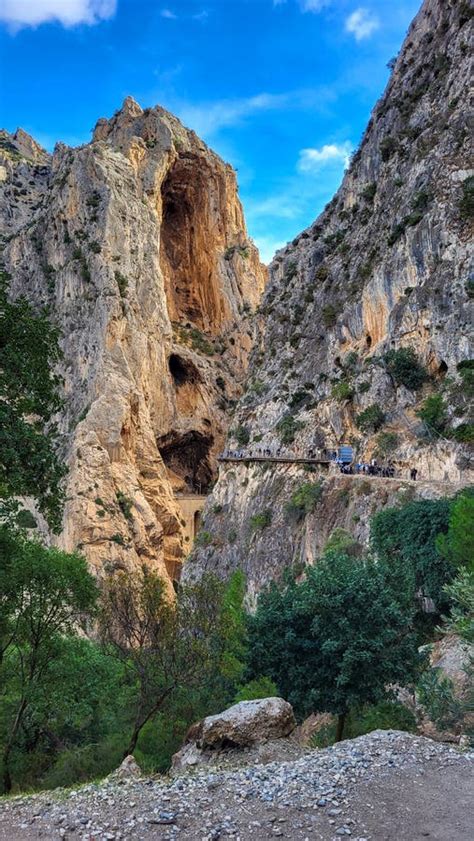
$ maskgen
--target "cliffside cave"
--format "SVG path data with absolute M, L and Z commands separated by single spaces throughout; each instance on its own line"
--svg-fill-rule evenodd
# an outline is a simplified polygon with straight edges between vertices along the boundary
M 184 482 L 187 492 L 191 494 L 206 494 L 213 479 L 213 475 L 210 460 L 210 453 L 214 440 L 212 435 L 193 430 L 182 434 L 176 433 L 169 433 L 161 438 L 157 442 L 161 455 L 169 472 Z

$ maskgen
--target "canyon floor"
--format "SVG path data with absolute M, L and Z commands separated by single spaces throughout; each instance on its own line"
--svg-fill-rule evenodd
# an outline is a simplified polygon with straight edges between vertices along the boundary
M 470 841 L 474 833 L 472 806 L 474 756 L 428 739 L 394 731 L 377 731 L 324 750 L 303 751 L 296 759 L 224 770 L 216 767 L 166 781 L 161 777 L 119 780 L 112 777 L 98 784 L 88 784 L 76 790 L 46 792 L 36 795 L 5 799 L 0 805 L 0 841 L 65 838 L 87 841 L 134 841 L 141 839 L 195 839 L 205 841 L 227 838 L 261 841 L 274 837 L 312 841 L 335 841 L 346 836 L 358 841 L 415 841 L 426 838 L 437 841 Z

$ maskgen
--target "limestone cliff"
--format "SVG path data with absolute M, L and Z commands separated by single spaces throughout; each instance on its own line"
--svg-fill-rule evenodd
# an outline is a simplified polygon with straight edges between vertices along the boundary
M 63 453 L 69 467 L 62 545 L 69 550 L 80 547 L 96 570 L 146 561 L 173 574 L 190 547 L 177 495 L 205 493 L 216 474 L 216 455 L 222 448 L 232 407 L 238 397 L 252 342 L 250 315 L 259 302 L 266 274 L 247 235 L 233 170 L 170 114 L 159 107 L 143 110 L 130 97 L 110 120 L 99 119 L 91 143 L 73 149 L 59 144 L 51 157 L 20 130 L 14 135 L 0 133 L 0 225 L 4 265 L 11 275 L 10 295 L 48 306 L 62 333 L 65 408 L 58 421 Z
M 358 459 L 393 460 L 397 475 L 407 479 L 410 467 L 416 467 L 423 479 L 448 483 L 424 485 L 423 494 L 448 493 L 469 480 L 471 424 L 466 361 L 472 357 L 472 282 L 468 280 L 473 192 L 472 152 L 467 107 L 472 10 L 469 3 L 425 0 L 407 35 L 384 94 L 375 107 L 358 151 L 354 154 L 339 191 L 315 223 L 275 256 L 261 309 L 263 324 L 252 359 L 247 390 L 239 405 L 228 447 L 252 453 L 303 455 L 350 443 Z M 223 573 L 240 565 L 246 570 L 250 589 L 257 588 L 286 565 L 314 559 L 332 528 L 342 525 L 366 540 L 368 516 L 382 504 L 397 501 L 399 490 L 383 479 L 368 497 L 359 481 L 325 478 L 322 495 L 312 515 L 294 522 L 285 511 L 290 495 L 311 478 L 299 467 L 270 463 L 224 465 L 205 516 L 206 547 L 195 552 L 188 571 L 210 569 Z M 420 377 L 416 384 L 404 384 L 388 352 L 406 348 Z M 421 422 L 417 413 L 429 396 L 438 396 L 438 414 L 431 426 Z

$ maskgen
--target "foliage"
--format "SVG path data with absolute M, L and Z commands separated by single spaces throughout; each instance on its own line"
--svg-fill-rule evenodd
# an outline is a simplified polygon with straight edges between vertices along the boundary
M 455 696 L 453 683 L 449 677 L 443 675 L 442 670 L 435 668 L 430 668 L 423 673 L 417 686 L 417 693 L 419 701 L 426 711 L 429 717 L 439 730 L 456 728 L 461 722 L 463 717 L 463 705 L 461 700 Z
M 358 554 L 360 549 L 360 544 L 345 528 L 337 527 L 332 531 L 324 548 L 324 555 L 333 552 L 343 552 L 348 555 Z
M 365 432 L 376 431 L 382 426 L 385 420 L 385 414 L 378 404 L 372 404 L 356 416 L 356 424 L 360 430 Z
M 119 489 L 116 493 L 117 502 L 121 511 L 126 519 L 130 521 L 133 520 L 132 509 L 133 504 L 133 500 L 127 496 Z
M 66 472 L 55 451 L 55 427 L 50 421 L 61 405 L 59 393 L 60 379 L 54 370 L 61 357 L 59 346 L 59 331 L 50 323 L 46 311 L 35 312 L 25 298 L 12 302 L 7 299 L 8 274 L 2 272 L 0 278 L 0 499 L 23 495 L 37 498 L 40 509 L 54 530 L 59 531 L 63 505 L 61 481 Z
M 338 310 L 334 304 L 328 304 L 322 307 L 322 316 L 324 325 L 328 328 L 330 328 L 335 325 L 337 318 Z
M 376 443 L 376 449 L 378 457 L 384 457 L 395 451 L 398 447 L 399 439 L 396 433 L 386 432 L 382 432 L 377 436 Z
M 130 733 L 124 756 L 134 751 L 143 727 L 183 693 L 209 692 L 218 672 L 218 681 L 222 680 L 219 668 L 226 657 L 229 635 L 224 632 L 230 626 L 232 630 L 230 650 L 235 657 L 235 623 L 230 606 L 236 600 L 231 596 L 224 604 L 224 589 L 222 584 L 209 576 L 202 578 L 198 583 L 181 587 L 175 602 L 171 601 L 164 583 L 155 573 L 144 566 L 139 572 L 121 572 L 105 580 L 101 600 L 100 629 L 102 641 L 124 665 L 128 672 L 133 693 L 133 720 L 130 725 Z
M 126 295 L 128 288 L 128 280 L 119 270 L 115 270 L 114 274 L 115 278 L 121 296 L 123 299 Z
M 250 517 L 250 521 L 251 527 L 254 531 L 266 528 L 271 524 L 272 519 L 272 515 L 270 510 L 266 510 Z
M 402 384 L 411 390 L 418 390 L 427 378 L 427 373 L 425 369 L 419 361 L 412 347 L 402 347 L 396 350 L 392 349 L 385 354 L 384 359 L 388 371 L 393 377 L 397 385 Z
M 394 154 L 398 147 L 397 141 L 394 137 L 388 136 L 383 138 L 379 146 L 382 160 L 384 162 L 388 161 L 393 154 Z
M 469 220 L 474 217 L 474 176 L 470 176 L 462 182 L 462 195 L 460 203 L 460 214 L 462 219 Z
M 427 427 L 429 431 L 434 431 L 442 434 L 447 424 L 446 404 L 441 394 L 434 394 L 425 399 L 421 407 L 416 413 Z
M 275 683 L 269 678 L 264 676 L 260 678 L 251 680 L 240 688 L 234 699 L 235 703 L 242 701 L 264 699 L 262 698 L 274 697 L 278 695 L 278 690 Z
M 24 539 L 20 534 L 14 534 L 0 527 L 0 664 L 15 677 L 10 693 L 2 749 L 3 784 L 5 792 L 11 789 L 11 757 L 22 731 L 25 719 L 30 710 L 33 696 L 48 683 L 51 671 L 62 650 L 64 638 L 75 635 L 77 625 L 85 613 L 91 614 L 97 595 L 96 586 L 83 558 L 65 553 L 55 548 L 46 548 L 38 543 Z
M 420 604 L 419 619 L 422 619 L 423 608 L 422 599 L 427 598 L 433 600 L 436 613 L 430 617 L 431 625 L 439 618 L 439 614 L 449 607 L 443 586 L 451 581 L 455 571 L 451 562 L 441 554 L 438 548 L 438 535 L 448 531 L 450 512 L 450 503 L 448 499 L 442 498 L 437 500 L 417 500 L 398 508 L 387 508 L 377 513 L 371 520 L 371 543 L 373 551 L 381 564 L 386 565 L 400 599 L 405 598 L 411 600 L 417 599 Z
M 384 568 L 365 558 L 352 558 L 342 552 L 330 552 L 307 570 L 305 579 L 300 583 L 289 577 L 280 585 L 274 583 L 260 594 L 255 615 L 249 618 L 249 642 L 248 653 L 249 677 L 265 674 L 275 682 L 281 695 L 292 703 L 299 718 L 316 711 L 327 711 L 339 715 L 338 738 L 342 736 L 344 718 L 348 711 L 367 703 L 375 703 L 387 697 L 387 685 L 397 681 L 405 685 L 416 677 L 420 663 L 415 636 L 410 630 L 412 615 L 409 608 L 400 604 L 395 598 Z
M 303 423 L 294 419 L 292 415 L 287 414 L 280 420 L 276 426 L 276 429 L 279 435 L 281 443 L 286 445 L 294 442 L 296 433 L 304 427 Z
M 205 530 L 200 530 L 197 535 L 195 541 L 195 545 L 199 547 L 203 547 L 204 548 L 212 544 L 212 535 L 209 531 Z
M 306 482 L 301 485 L 292 495 L 286 506 L 286 511 L 289 515 L 295 517 L 298 521 L 313 511 L 322 494 L 322 486 L 321 482 Z
M 232 432 L 233 437 L 234 437 L 239 445 L 243 446 L 249 443 L 250 439 L 250 432 L 249 428 L 243 425 L 239 425 L 239 426 L 235 428 Z
M 352 399 L 353 395 L 353 389 L 349 383 L 345 380 L 341 380 L 333 386 L 331 393 L 332 397 L 340 402 Z
M 443 629 L 446 633 L 452 632 L 458 634 L 466 643 L 474 644 L 474 571 L 467 569 L 461 569 L 451 583 L 444 586 L 444 591 L 450 602 L 450 613 L 448 617 L 443 617 L 444 620 Z
M 450 507 L 449 522 L 447 532 L 439 535 L 436 542 L 437 550 L 456 567 L 465 566 L 474 573 L 474 492 L 470 489 L 456 496 Z
M 345 729 L 345 739 L 352 739 L 378 729 L 388 730 L 392 729 L 415 733 L 417 729 L 417 723 L 414 714 L 402 704 L 394 701 L 384 700 L 372 705 L 366 705 L 361 708 L 350 712 L 347 718 Z M 324 748 L 334 744 L 336 735 L 336 723 L 324 727 L 314 735 L 311 741 L 312 748 Z

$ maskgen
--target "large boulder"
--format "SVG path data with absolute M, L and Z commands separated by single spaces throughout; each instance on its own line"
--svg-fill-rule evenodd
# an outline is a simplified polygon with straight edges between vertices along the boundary
M 270 742 L 274 745 L 277 741 L 290 735 L 296 727 L 296 722 L 291 704 L 276 696 L 264 699 L 239 702 L 218 715 L 210 716 L 195 724 L 189 729 L 183 747 L 173 758 L 173 770 L 177 771 L 199 765 L 214 763 L 218 755 L 233 753 L 241 754 L 248 750 Z M 261 760 L 252 753 L 256 762 Z
M 291 705 L 281 698 L 275 697 L 239 702 L 221 713 L 204 719 L 193 733 L 200 748 L 217 748 L 229 746 L 245 747 L 269 740 L 288 736 L 297 725 Z

